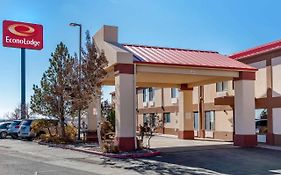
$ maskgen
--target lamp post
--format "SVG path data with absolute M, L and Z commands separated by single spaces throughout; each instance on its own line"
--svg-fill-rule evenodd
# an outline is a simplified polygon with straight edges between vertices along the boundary
M 68 24 L 73 27 L 79 27 L 79 64 L 81 67 L 81 60 L 82 62 L 81 58 L 82 40 L 82 26 L 81 24 L 73 23 Z M 78 115 L 78 138 L 76 139 L 81 140 L 80 136 L 81 132 L 80 134 L 81 130 L 81 111 L 79 108 Z M 79 72 L 79 85 L 80 85 L 81 69 Z M 79 89 L 80 91 L 80 88 Z

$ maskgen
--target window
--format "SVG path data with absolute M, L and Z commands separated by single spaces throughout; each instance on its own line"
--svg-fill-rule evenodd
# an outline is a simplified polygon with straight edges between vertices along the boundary
M 147 102 L 148 100 L 148 90 L 149 89 L 145 88 L 143 90 L 143 102 Z
M 214 111 L 206 111 L 205 114 L 205 128 L 207 131 L 211 131 L 215 129 L 215 115 Z
M 149 127 L 155 127 L 156 125 L 156 117 L 154 113 L 149 113 L 151 114 L 143 114 L 143 125 L 147 124 Z
M 178 88 L 171 88 L 171 98 L 177 98 L 178 96 Z
M 143 114 L 143 125 L 148 124 L 149 124 L 149 118 L 148 114 Z
M 199 130 L 199 113 L 198 112 L 194 112 L 194 130 Z
M 171 121 L 170 117 L 170 113 L 164 113 L 164 123 L 170 123 Z
M 226 81 L 222 82 L 216 83 L 216 92 L 218 92 L 227 91 L 228 89 L 228 81 Z
M 149 94 L 149 101 L 153 101 L 154 97 L 154 89 L 152 88 L 148 88 Z

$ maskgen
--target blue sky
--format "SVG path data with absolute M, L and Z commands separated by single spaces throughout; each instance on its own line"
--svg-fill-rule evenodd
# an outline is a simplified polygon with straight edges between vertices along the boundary
M 0 18 L 1 22 L 6 19 L 20 21 L 43 24 L 44 28 L 44 49 L 40 51 L 27 50 L 27 101 L 29 101 L 32 93 L 32 85 L 39 83 L 43 72 L 48 68 L 48 59 L 58 43 L 62 41 L 67 45 L 71 53 L 78 51 L 78 28 L 74 28 L 67 26 L 71 22 L 82 23 L 84 31 L 87 28 L 93 35 L 103 24 L 119 26 L 119 42 L 196 49 L 211 50 L 218 51 L 223 54 L 228 54 L 271 41 L 281 39 L 281 13 L 280 11 L 281 1 L 275 0 L 268 1 L 260 0 L 218 0 L 214 1 L 208 0 L 143 0 L 136 1 L 130 0 L 47 0 L 44 1 L 32 0 L 25 1 L 21 0 L 0 0 Z M 0 116 L 7 112 L 11 112 L 20 103 L 20 49 L 10 48 L 3 48 L 1 39 L 0 47 Z M 114 88 L 105 88 L 105 94 L 106 94 Z M 2 36 L 2 26 L 0 32 Z

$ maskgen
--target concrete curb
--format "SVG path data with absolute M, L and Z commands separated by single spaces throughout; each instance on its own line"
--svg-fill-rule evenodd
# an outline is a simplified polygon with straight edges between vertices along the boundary
M 91 150 L 86 150 L 79 148 L 74 148 L 67 145 L 59 145 L 50 143 L 38 142 L 36 142 L 40 145 L 45 145 L 51 147 L 66 149 L 67 149 L 71 150 L 85 153 L 98 155 L 107 157 L 112 158 L 124 159 L 133 158 L 139 158 L 152 157 L 157 156 L 161 154 L 160 152 L 156 150 L 150 149 L 151 152 L 145 153 L 128 153 L 122 154 L 104 153 L 100 152 Z

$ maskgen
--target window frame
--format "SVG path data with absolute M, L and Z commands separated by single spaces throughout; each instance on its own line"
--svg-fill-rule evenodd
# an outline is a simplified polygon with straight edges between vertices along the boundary
M 205 130 L 208 131 L 215 131 L 215 111 L 213 110 L 209 110 L 211 111 L 205 111 Z M 208 113 L 209 113 L 211 114 L 207 116 Z M 206 117 L 210 117 L 210 119 L 209 119 Z M 214 115 L 211 115 L 212 114 Z
M 171 98 L 178 98 L 178 88 L 171 88 Z
M 228 91 L 228 81 L 224 81 L 216 83 L 216 92 L 221 92 Z
M 155 91 L 154 93 L 154 88 L 150 87 L 149 89 L 148 87 L 148 101 L 154 101 Z
M 171 113 L 169 112 L 165 112 L 167 113 L 163 113 L 164 119 L 164 124 L 172 123 L 171 122 Z M 167 117 L 168 117 L 168 118 L 167 119 Z

